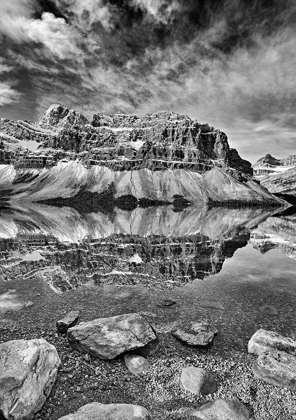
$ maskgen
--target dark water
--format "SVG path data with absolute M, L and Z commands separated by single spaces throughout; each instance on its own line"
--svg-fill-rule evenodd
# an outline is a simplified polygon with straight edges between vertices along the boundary
M 48 206 L 18 206 L 2 209 L 0 217 L 0 249 L 1 257 L 0 280 L 0 325 L 13 327 L 21 323 L 33 328 L 37 325 L 47 327 L 54 326 L 56 319 L 70 309 L 81 309 L 82 320 L 128 312 L 141 312 L 162 331 L 167 333 L 176 321 L 209 318 L 218 326 L 220 333 L 218 337 L 221 349 L 243 348 L 248 337 L 260 327 L 275 330 L 287 335 L 296 336 L 296 328 L 294 312 L 296 304 L 296 215 L 291 211 L 277 214 L 260 209 L 193 208 L 177 211 L 170 207 L 149 208 L 130 211 L 117 210 L 111 214 L 97 213 L 80 213 L 70 208 L 56 208 Z M 170 299 L 177 302 L 171 306 L 162 306 L 162 299 Z

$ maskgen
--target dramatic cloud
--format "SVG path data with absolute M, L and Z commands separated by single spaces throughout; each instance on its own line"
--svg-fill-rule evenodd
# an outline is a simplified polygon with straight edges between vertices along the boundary
M 21 96 L 19 92 L 12 87 L 15 85 L 15 81 L 9 79 L 7 76 L 11 70 L 11 69 L 8 65 L 4 64 L 3 60 L 0 57 L 0 106 L 2 106 L 13 103 L 19 100 L 20 96 Z
M 118 111 L 141 114 L 162 109 L 171 109 L 209 123 L 225 131 L 229 137 L 231 146 L 236 147 L 243 156 L 253 160 L 268 152 L 280 157 L 295 152 L 295 128 L 296 83 L 295 74 L 296 58 L 295 43 L 296 5 L 294 1 L 226 0 L 219 2 L 212 0 L 84 0 L 22 0 L 17 2 L 0 0 L 0 31 L 1 65 L 6 67 L 5 80 L 0 76 L 3 95 L 0 102 L 4 115 L 9 116 L 12 108 L 2 106 L 19 98 L 19 118 L 28 114 L 28 104 L 31 108 L 30 118 L 35 119 L 53 102 L 60 102 L 80 110 L 90 117 L 95 111 L 112 112 Z

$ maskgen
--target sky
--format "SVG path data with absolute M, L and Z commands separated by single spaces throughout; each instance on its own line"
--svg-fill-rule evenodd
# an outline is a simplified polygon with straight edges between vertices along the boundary
M 207 123 L 226 132 L 231 147 L 237 148 L 242 157 L 253 162 L 268 153 L 279 158 L 296 153 L 296 0 L 0 0 L 0 118 L 37 120 L 51 104 L 58 103 L 76 109 L 89 118 L 96 112 L 112 113 L 121 112 L 140 115 L 161 110 L 169 110 L 188 115 L 202 123 Z

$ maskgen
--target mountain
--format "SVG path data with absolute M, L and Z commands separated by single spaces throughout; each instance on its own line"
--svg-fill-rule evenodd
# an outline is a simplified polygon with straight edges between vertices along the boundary
M 253 166 L 254 174 L 257 179 L 260 180 L 260 184 L 266 188 L 272 193 L 278 194 L 292 203 L 296 204 L 296 154 L 287 157 L 282 159 L 277 159 L 268 154 L 257 161 Z
M 257 208 L 230 209 L 226 208 L 209 208 L 193 206 L 176 212 L 172 206 L 137 208 L 131 211 L 124 211 L 117 209 L 110 215 L 99 212 L 86 214 L 69 207 L 56 208 L 51 206 L 32 204 L 28 207 L 6 208 L 2 209 L 0 216 L 0 278 L 13 279 L 20 277 L 26 281 L 32 277 L 43 282 L 47 282 L 56 294 L 85 285 L 98 286 L 105 284 L 141 284 L 146 287 L 169 288 L 180 286 L 196 278 L 203 279 L 220 271 L 226 258 L 231 258 L 236 250 L 247 245 L 251 230 L 273 213 Z M 138 255 L 139 264 L 132 263 L 134 255 Z
M 8 200 L 50 201 L 64 205 L 76 205 L 80 202 L 89 202 L 96 206 L 106 203 L 115 205 L 122 201 L 132 200 L 135 205 L 151 202 L 164 203 L 182 202 L 191 203 L 235 204 L 240 203 L 266 205 L 282 205 L 282 201 L 272 195 L 253 180 L 251 164 L 240 157 L 236 150 L 230 148 L 225 134 L 207 124 L 200 124 L 187 116 L 165 111 L 148 114 L 142 117 L 117 113 L 113 115 L 95 114 L 91 123 L 82 114 L 59 105 L 52 105 L 38 122 L 0 120 L 0 136 L 2 140 L 0 146 L 0 196 Z

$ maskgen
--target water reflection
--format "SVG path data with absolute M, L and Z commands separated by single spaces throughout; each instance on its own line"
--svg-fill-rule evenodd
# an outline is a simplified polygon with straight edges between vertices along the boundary
M 201 279 L 221 271 L 224 261 L 232 257 L 237 249 L 245 247 L 251 238 L 252 245 L 262 250 L 268 236 L 268 244 L 272 243 L 275 236 L 267 233 L 277 223 L 277 239 L 284 232 L 290 244 L 293 237 L 293 224 L 296 220 L 286 220 L 285 216 L 275 217 L 273 213 L 257 208 L 246 208 L 240 209 L 191 207 L 178 211 L 169 206 L 144 208 L 137 208 L 132 211 L 115 210 L 112 214 L 96 213 L 80 213 L 74 209 L 67 207 L 58 208 L 44 205 L 32 205 L 28 207 L 5 208 L 1 210 L 0 225 L 0 242 L 1 262 L 0 275 L 2 280 L 29 279 L 38 279 L 48 284 L 53 291 L 59 294 L 82 286 L 91 287 L 109 284 L 124 285 L 140 284 L 148 288 L 170 289 L 177 286 L 181 286 L 196 279 Z

